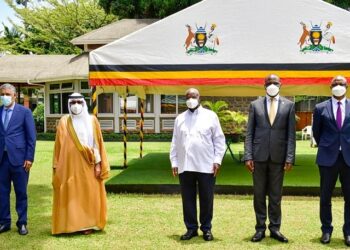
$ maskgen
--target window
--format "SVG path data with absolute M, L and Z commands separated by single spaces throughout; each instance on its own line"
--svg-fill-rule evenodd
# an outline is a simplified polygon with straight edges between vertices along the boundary
M 54 94 L 50 94 L 49 96 L 50 102 L 50 114 L 61 114 L 61 101 L 60 94 L 58 93 Z
M 174 95 L 161 95 L 161 113 L 164 114 L 176 114 L 176 96 Z
M 131 96 L 127 97 L 127 103 L 126 110 L 127 108 L 127 113 L 132 113 L 136 114 L 137 112 L 137 104 L 138 98 L 135 96 Z M 119 98 L 120 102 L 120 113 L 124 113 L 124 98 L 122 97 Z
M 144 102 L 144 112 L 147 113 L 154 113 L 154 95 L 147 94 L 146 96 L 146 100 Z M 138 112 L 141 113 L 141 102 L 139 98 L 139 105 Z
M 90 90 L 90 89 L 89 85 L 87 81 L 82 81 L 81 84 L 80 89 L 83 90 Z
M 111 93 L 103 93 L 99 95 L 98 96 L 98 113 L 113 113 L 113 94 Z
M 186 98 L 184 96 L 168 95 L 161 95 L 161 113 L 164 114 L 178 114 L 183 112 L 186 110 L 187 110 L 186 102 Z
M 141 99 L 136 96 L 131 96 L 127 97 L 127 113 L 134 114 L 140 114 L 141 112 Z M 146 98 L 146 99 L 144 102 L 144 112 L 147 113 L 154 113 L 154 95 L 148 95 L 147 93 Z M 122 97 L 119 98 L 120 106 L 120 113 L 123 114 L 124 112 L 124 98 Z
M 73 83 L 71 82 L 69 83 L 62 83 L 61 85 L 61 89 L 73 89 Z
M 73 83 L 71 82 L 66 82 L 64 83 L 58 83 L 50 84 L 49 89 L 49 96 L 50 110 L 50 114 L 65 114 L 69 113 L 68 108 L 68 96 L 72 94 L 73 90 Z

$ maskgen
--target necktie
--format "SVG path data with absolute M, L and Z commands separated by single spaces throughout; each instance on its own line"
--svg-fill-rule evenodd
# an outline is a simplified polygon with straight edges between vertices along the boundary
M 10 109 L 4 109 L 5 112 L 4 125 L 5 130 L 7 130 L 7 128 L 9 121 L 9 113 Z
M 342 125 L 342 117 L 341 106 L 341 102 L 338 102 L 338 105 L 336 117 L 336 121 L 338 129 L 341 129 Z
M 276 103 L 275 98 L 271 97 L 270 102 L 269 120 L 271 125 L 272 125 L 275 119 L 276 115 Z

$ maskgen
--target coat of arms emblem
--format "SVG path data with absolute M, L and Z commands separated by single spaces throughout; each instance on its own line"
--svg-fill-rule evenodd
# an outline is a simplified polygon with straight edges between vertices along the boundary
M 209 30 L 206 29 L 206 24 L 203 28 L 202 26 L 198 27 L 196 24 L 196 31 L 193 31 L 193 27 L 187 24 L 186 26 L 187 28 L 188 33 L 184 46 L 188 55 L 199 54 L 199 55 L 208 54 L 215 54 L 219 51 L 215 48 L 220 44 L 219 38 L 216 33 L 216 29 L 217 25 L 213 24 L 211 25 Z
M 329 53 L 335 51 L 331 47 L 332 44 L 335 44 L 335 37 L 331 30 L 332 25 L 333 27 L 333 22 L 327 22 L 326 26 L 322 28 L 322 23 L 319 25 L 313 25 L 311 22 L 311 28 L 308 27 L 304 22 L 300 22 L 301 26 L 302 24 L 303 31 L 298 43 L 300 47 L 300 52 L 307 53 L 318 53 L 322 52 Z

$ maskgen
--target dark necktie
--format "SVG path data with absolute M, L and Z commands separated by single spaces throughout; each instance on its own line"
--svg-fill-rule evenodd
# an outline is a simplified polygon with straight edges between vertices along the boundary
M 341 106 L 341 102 L 338 102 L 338 105 L 336 117 L 336 121 L 338 129 L 340 130 L 342 126 L 342 117 Z
M 10 109 L 4 109 L 5 113 L 4 124 L 4 128 L 6 131 L 8 126 L 9 120 L 9 113 Z

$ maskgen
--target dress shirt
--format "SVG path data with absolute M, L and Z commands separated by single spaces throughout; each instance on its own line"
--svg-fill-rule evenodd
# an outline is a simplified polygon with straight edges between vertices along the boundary
M 4 124 L 6 114 L 6 110 L 8 109 L 12 111 L 8 111 L 8 121 L 10 122 L 13 112 L 14 106 L 15 108 L 15 103 L 9 108 L 5 108 L 7 107 L 3 106 L 2 117 L 2 123 Z
M 271 97 L 267 95 L 266 94 L 266 99 L 267 103 L 266 101 L 267 108 L 267 112 L 269 115 L 270 111 L 271 101 Z M 275 102 L 276 108 L 276 116 L 277 114 L 279 102 L 279 98 L 280 98 L 279 94 L 273 98 L 277 99 L 275 100 L 276 104 Z
M 213 164 L 215 163 L 220 164 L 225 153 L 225 138 L 217 116 L 214 112 L 200 106 L 200 107 L 193 112 L 189 110 L 182 113 L 176 118 L 174 128 L 170 152 L 170 158 L 172 167 L 178 167 L 178 173 L 181 173 L 185 171 L 189 171 L 205 173 L 213 173 Z
M 339 101 L 333 97 L 332 98 L 332 106 L 334 118 L 336 120 L 337 115 L 338 103 Z M 343 125 L 345 117 L 345 102 L 346 98 L 345 97 L 341 100 L 340 101 L 341 103 L 340 108 L 341 106 L 342 120 L 342 125 Z

